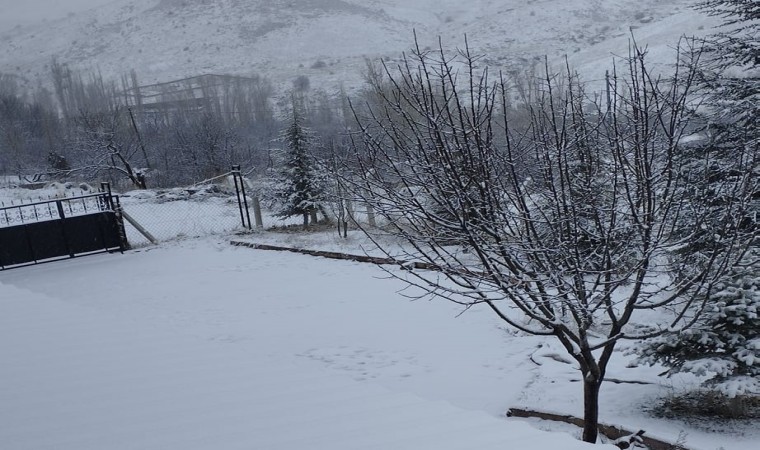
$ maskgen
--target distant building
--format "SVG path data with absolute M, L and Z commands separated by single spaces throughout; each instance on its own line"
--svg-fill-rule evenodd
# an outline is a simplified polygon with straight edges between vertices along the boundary
M 158 114 L 191 113 L 205 111 L 213 112 L 223 117 L 238 117 L 248 115 L 255 115 L 256 107 L 267 107 L 267 100 L 271 93 L 271 85 L 259 76 L 248 77 L 229 75 L 206 74 L 165 82 L 138 86 L 134 75 L 131 80 L 123 79 L 123 86 L 129 86 L 122 92 L 124 104 L 145 114 Z

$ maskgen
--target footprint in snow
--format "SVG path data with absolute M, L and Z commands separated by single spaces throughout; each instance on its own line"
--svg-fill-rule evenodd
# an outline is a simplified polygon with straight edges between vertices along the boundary
M 406 379 L 414 376 L 414 374 L 426 371 L 427 369 L 419 365 L 415 356 L 406 354 L 393 353 L 380 350 L 375 350 L 362 347 L 355 348 L 342 346 L 327 348 L 312 348 L 298 355 L 318 362 L 331 369 L 349 373 L 355 379 L 359 381 L 382 378 L 391 378 Z

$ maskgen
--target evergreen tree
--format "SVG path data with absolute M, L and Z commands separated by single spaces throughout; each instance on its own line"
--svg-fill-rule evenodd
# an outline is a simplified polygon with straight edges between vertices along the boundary
M 649 364 L 660 363 L 668 367 L 667 374 L 689 372 L 703 376 L 710 376 L 709 383 L 730 398 L 743 395 L 760 395 L 760 251 L 754 249 L 744 259 L 744 263 L 736 266 L 729 271 L 710 298 L 707 308 L 700 317 L 698 325 L 674 335 L 665 335 L 649 341 L 643 349 L 642 361 Z
M 316 214 L 320 209 L 321 187 L 315 160 L 309 153 L 312 140 L 307 129 L 303 127 L 301 118 L 294 107 L 291 123 L 281 136 L 286 146 L 285 158 L 280 176 L 280 187 L 277 193 L 282 207 L 278 213 L 279 217 L 289 217 L 302 214 L 304 227 L 308 226 L 310 216 L 314 222 Z
M 680 194 L 683 199 L 680 212 L 685 224 L 693 224 L 696 217 L 700 223 L 697 229 L 690 225 L 678 230 L 684 238 L 696 236 L 689 246 L 681 247 L 680 252 L 690 255 L 685 266 L 676 268 L 680 276 L 688 276 L 691 269 L 705 260 L 716 245 L 723 245 L 713 230 L 720 229 L 726 205 L 740 203 L 744 219 L 741 224 L 742 232 L 751 233 L 758 230 L 758 201 L 760 194 L 760 138 L 760 82 L 760 0 L 702 0 L 695 8 L 710 15 L 723 18 L 724 30 L 705 39 L 698 72 L 700 84 L 705 93 L 705 101 L 698 113 L 706 126 L 698 134 L 701 138 L 682 144 L 682 151 L 678 156 L 678 169 L 689 182 L 682 187 Z M 755 178 L 748 192 L 737 192 L 731 187 L 745 177 Z
M 711 106 L 715 111 L 714 131 L 721 136 L 724 142 L 742 143 L 756 147 L 760 144 L 760 125 L 757 118 L 760 117 L 760 0 L 706 0 L 699 3 L 697 8 L 710 15 L 724 18 L 724 26 L 729 30 L 714 35 L 706 41 L 707 66 L 703 72 L 705 85 L 711 92 Z
M 688 188 L 680 193 L 683 200 L 682 217 L 700 217 L 700 227 L 681 230 L 693 237 L 692 244 L 680 250 L 691 255 L 686 261 L 695 266 L 707 257 L 716 245 L 727 245 L 714 231 L 723 219 L 722 211 L 741 202 L 740 210 L 743 219 L 739 224 L 741 239 L 756 237 L 758 229 L 758 201 L 760 197 L 758 155 L 760 140 L 760 45 L 760 0 L 705 0 L 697 8 L 711 15 L 723 17 L 729 30 L 712 36 L 705 42 L 706 58 L 701 70 L 703 87 L 707 90 L 707 139 L 685 148 L 680 167 L 686 178 L 703 181 L 687 184 Z M 651 364 L 660 363 L 668 367 L 667 373 L 688 372 L 709 377 L 709 383 L 729 398 L 760 394 L 760 250 L 755 241 L 745 254 L 722 278 L 714 290 L 702 297 L 703 311 L 694 313 L 697 319 L 693 327 L 684 331 L 664 335 L 645 343 L 641 349 L 642 361 Z M 730 187 L 744 179 L 749 179 L 748 192 L 738 193 Z M 688 274 L 689 267 L 678 269 Z
M 717 16 L 725 19 L 724 26 L 732 26 L 732 30 L 715 35 L 717 44 L 721 44 L 722 49 L 716 48 L 714 50 L 720 54 L 727 55 L 725 62 L 729 65 L 752 65 L 757 66 L 760 62 L 760 48 L 757 44 L 757 32 L 760 28 L 760 3 L 756 0 L 704 0 L 697 4 L 697 9 L 703 11 L 712 16 Z

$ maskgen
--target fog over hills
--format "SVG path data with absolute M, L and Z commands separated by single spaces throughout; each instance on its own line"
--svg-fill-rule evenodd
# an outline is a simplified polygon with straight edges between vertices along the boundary
M 486 64 L 509 70 L 521 69 L 545 55 L 558 62 L 566 53 L 574 64 L 592 73 L 600 61 L 608 62 L 611 53 L 625 53 L 631 27 L 640 41 L 651 44 L 653 53 L 675 45 L 679 36 L 710 31 L 708 19 L 688 8 L 692 0 L 343 0 L 124 0 L 61 19 L 7 31 L 0 35 L 0 72 L 18 75 L 31 85 L 47 82 L 50 61 L 54 58 L 79 70 L 99 70 L 107 77 L 115 77 L 134 69 L 145 84 L 205 73 L 261 74 L 284 86 L 299 74 L 309 76 L 312 85 L 332 89 L 342 85 L 349 89 L 359 86 L 366 58 L 396 60 L 403 51 L 411 47 L 415 30 L 423 47 L 435 46 L 439 36 L 447 47 L 462 46 L 465 33 L 474 51 L 486 55 Z

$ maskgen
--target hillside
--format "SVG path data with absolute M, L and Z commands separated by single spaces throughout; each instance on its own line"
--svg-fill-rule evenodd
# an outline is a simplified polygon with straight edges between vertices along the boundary
M 487 54 L 490 66 L 521 68 L 545 54 L 558 61 L 565 53 L 582 66 L 592 67 L 612 53 L 625 53 L 631 27 L 640 41 L 665 48 L 674 44 L 680 35 L 706 30 L 707 19 L 688 8 L 694 0 L 583 0 L 474 0 L 465 3 L 455 0 L 132 0 L 117 2 L 56 21 L 14 30 L 0 37 L 0 72 L 19 75 L 32 85 L 46 81 L 50 61 L 55 58 L 75 68 L 100 71 L 108 77 L 116 77 L 135 68 L 143 83 L 162 81 L 203 73 L 262 74 L 285 86 L 298 75 L 309 75 L 312 86 L 334 88 L 342 84 L 350 89 L 360 84 L 364 59 L 396 58 L 411 45 L 415 29 L 423 47 L 435 45 L 439 35 L 447 46 L 462 45 L 465 33 L 476 52 Z

